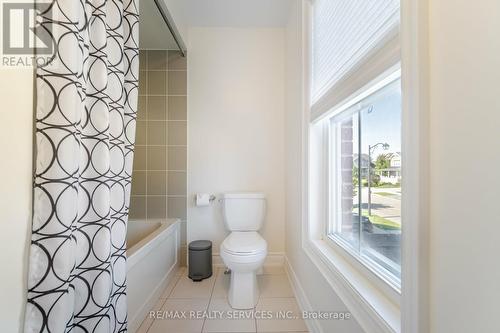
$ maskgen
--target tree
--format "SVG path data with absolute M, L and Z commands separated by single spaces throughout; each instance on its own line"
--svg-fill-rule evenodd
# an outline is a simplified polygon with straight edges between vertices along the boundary
M 358 167 L 354 165 L 353 167 L 352 176 L 352 182 L 354 187 L 356 187 L 358 186 L 359 172 Z
M 375 169 L 379 170 L 382 169 L 386 169 L 390 167 L 390 159 L 388 154 L 379 154 L 375 162 Z

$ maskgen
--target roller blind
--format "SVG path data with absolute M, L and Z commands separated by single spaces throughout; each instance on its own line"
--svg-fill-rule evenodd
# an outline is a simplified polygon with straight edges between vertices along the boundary
M 381 48 L 399 32 L 400 4 L 399 0 L 314 0 L 313 5 L 312 40 L 312 78 L 311 93 L 313 105 L 320 100 L 327 94 L 338 88 L 337 86 L 358 67 Z

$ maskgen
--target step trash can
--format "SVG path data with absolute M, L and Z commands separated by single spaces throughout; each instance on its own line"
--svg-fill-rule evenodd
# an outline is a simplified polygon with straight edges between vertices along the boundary
M 212 242 L 208 240 L 197 240 L 189 243 L 188 251 L 189 251 L 188 257 L 189 271 L 188 277 L 194 281 L 200 281 L 204 279 L 208 278 L 212 276 Z

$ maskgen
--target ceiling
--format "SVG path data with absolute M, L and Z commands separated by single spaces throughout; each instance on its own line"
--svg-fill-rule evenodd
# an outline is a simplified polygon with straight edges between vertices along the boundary
M 186 4 L 186 17 L 190 26 L 227 27 L 282 27 L 286 25 L 292 0 L 184 0 Z
M 175 4 L 179 6 L 182 12 L 182 18 L 185 22 L 187 26 L 200 27 L 234 27 L 238 28 L 265 27 L 284 27 L 286 25 L 291 4 L 293 0 L 173 0 L 169 1 L 163 0 L 167 4 Z M 140 26 L 139 33 L 141 49 L 177 49 L 177 46 L 154 1 L 155 0 L 139 0 L 140 12 Z

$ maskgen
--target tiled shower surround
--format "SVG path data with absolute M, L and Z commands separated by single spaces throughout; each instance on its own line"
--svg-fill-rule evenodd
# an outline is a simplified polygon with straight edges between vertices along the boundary
M 134 160 L 130 214 L 130 218 L 150 220 L 169 217 L 182 219 L 182 244 L 185 249 L 187 172 L 187 120 L 186 93 L 187 89 L 186 78 L 186 59 L 182 57 L 178 51 L 154 50 L 140 50 L 140 65 L 139 100 L 137 120 L 136 142 Z

